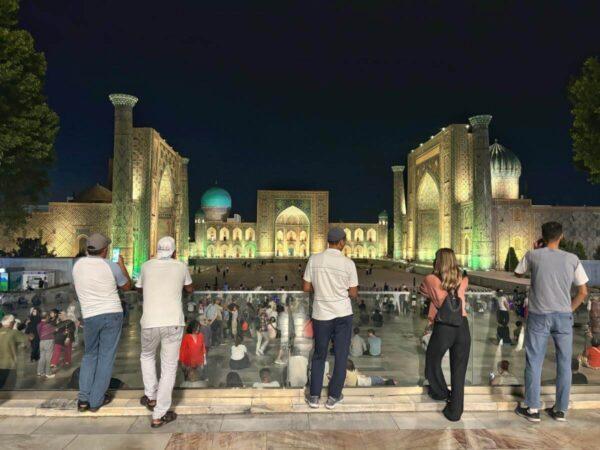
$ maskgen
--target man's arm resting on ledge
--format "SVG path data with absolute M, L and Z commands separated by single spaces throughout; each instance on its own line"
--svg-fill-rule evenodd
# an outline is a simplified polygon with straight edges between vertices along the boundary
M 313 288 L 312 283 L 309 282 L 305 280 L 303 280 L 303 292 L 305 292 L 309 293 L 313 292 Z

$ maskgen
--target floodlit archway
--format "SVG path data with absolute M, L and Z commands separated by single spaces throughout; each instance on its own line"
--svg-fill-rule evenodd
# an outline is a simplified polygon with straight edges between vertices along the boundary
M 156 244 L 159 239 L 165 236 L 170 236 L 177 240 L 174 221 L 175 217 L 175 193 L 172 175 L 170 167 L 166 167 L 163 172 L 159 183 L 158 194 L 158 212 L 155 242 Z
M 239 228 L 234 228 L 232 234 L 233 240 L 236 241 L 241 241 L 242 239 L 242 230 Z
M 430 173 L 426 172 L 423 176 L 420 181 L 417 191 L 417 255 L 419 260 L 426 261 L 433 260 L 439 247 L 439 211 L 440 195 L 438 185 Z
M 344 231 L 344 232 L 346 236 L 346 240 L 348 241 L 352 241 L 352 232 L 349 228 L 345 228 Z
M 245 240 L 248 241 L 254 241 L 255 239 L 255 232 L 253 228 L 247 228 L 245 231 Z
M 364 231 L 360 228 L 359 228 L 355 230 L 354 235 L 354 240 L 357 242 L 363 242 L 364 240 Z
M 364 256 L 364 250 L 362 246 L 361 245 L 357 245 L 354 252 L 356 258 L 363 258 Z
M 217 233 L 216 229 L 213 227 L 211 227 L 207 229 L 207 240 L 212 242 L 216 241 Z
M 230 236 L 230 234 L 229 229 L 228 229 L 224 227 L 220 229 L 219 238 L 222 241 L 228 241 Z
M 211 245 L 207 247 L 207 257 L 210 258 L 214 258 L 215 256 L 215 247 L 212 245 Z
M 308 216 L 301 210 L 295 206 L 290 206 L 281 212 L 277 217 L 275 221 L 276 236 L 275 249 L 276 256 L 281 257 L 301 257 L 308 256 L 310 245 L 310 222 Z
M 367 241 L 370 242 L 375 242 L 377 238 L 377 234 L 375 230 L 375 229 L 372 228 L 367 231 Z

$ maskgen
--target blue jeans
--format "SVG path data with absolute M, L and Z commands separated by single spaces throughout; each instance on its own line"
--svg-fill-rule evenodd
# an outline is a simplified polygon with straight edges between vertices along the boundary
M 114 362 L 122 328 L 123 313 L 107 313 L 83 319 L 84 342 L 85 348 L 82 360 L 79 379 L 79 401 L 88 402 L 92 408 L 97 408 L 103 404 L 105 394 L 109 386 L 111 378 Z
M 323 385 L 324 370 L 328 352 L 329 343 L 333 340 L 335 358 L 334 367 L 332 375 L 329 384 L 328 395 L 337 399 L 341 397 L 343 387 L 346 375 L 346 369 L 349 352 L 352 333 L 352 321 L 353 315 L 335 318 L 330 320 L 318 320 L 312 319 L 315 342 L 315 346 L 312 358 L 311 367 L 310 396 L 320 396 Z
M 547 346 L 548 337 L 552 336 L 555 345 L 557 370 L 556 383 L 556 397 L 555 410 L 566 412 L 568 408 L 571 383 L 571 364 L 573 340 L 573 315 L 569 313 L 560 313 L 536 314 L 531 312 L 528 314 L 525 338 L 526 361 L 525 376 L 525 404 L 529 407 L 536 409 L 541 408 L 540 396 L 541 374 Z

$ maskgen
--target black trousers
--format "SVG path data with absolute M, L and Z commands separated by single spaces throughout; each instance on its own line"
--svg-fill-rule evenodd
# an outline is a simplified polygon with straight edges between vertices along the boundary
M 471 343 L 468 319 L 464 317 L 461 326 L 457 327 L 435 323 L 433 329 L 431 338 L 428 345 L 426 354 L 425 377 L 429 382 L 430 388 L 429 395 L 436 400 L 446 399 L 448 403 L 443 414 L 450 420 L 455 421 L 460 420 L 464 405 L 464 388 Z M 441 367 L 442 358 L 448 349 L 450 354 L 451 384 L 452 388 L 450 392 Z

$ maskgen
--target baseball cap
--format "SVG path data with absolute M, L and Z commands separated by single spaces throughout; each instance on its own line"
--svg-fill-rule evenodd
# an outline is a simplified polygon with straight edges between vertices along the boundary
M 171 236 L 166 236 L 161 238 L 158 242 L 157 247 L 157 257 L 160 259 L 165 259 L 171 257 L 175 250 L 175 241 Z
M 103 249 L 109 246 L 112 241 L 107 237 L 100 233 L 92 233 L 87 239 L 87 250 L 98 251 Z
M 333 227 L 329 229 L 327 237 L 327 241 L 330 242 L 337 242 L 343 239 L 346 239 L 346 235 L 344 231 L 341 228 L 337 227 Z

